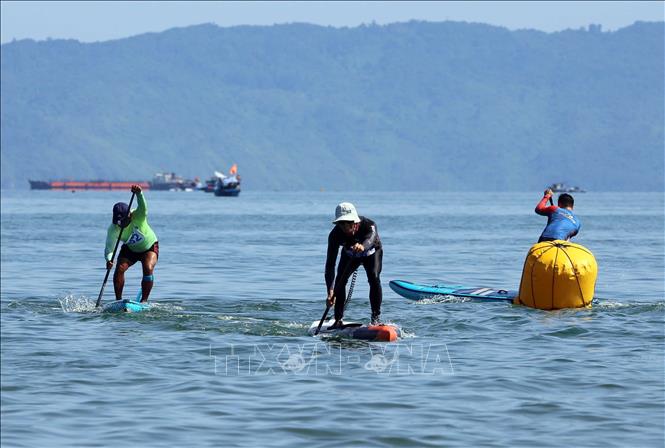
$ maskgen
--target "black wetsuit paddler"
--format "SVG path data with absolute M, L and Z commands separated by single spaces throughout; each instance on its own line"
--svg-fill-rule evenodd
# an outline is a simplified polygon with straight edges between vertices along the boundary
M 336 321 L 341 321 L 343 317 L 346 294 L 346 285 L 351 274 L 361 265 L 365 268 L 370 288 L 371 319 L 373 324 L 378 322 L 381 313 L 382 291 L 380 279 L 383 251 L 375 222 L 365 217 L 356 215 L 354 207 L 353 211 L 359 222 L 337 220 L 336 225 L 329 234 L 325 272 L 325 278 L 328 291 L 332 289 L 335 299 L 335 311 L 334 316 Z M 342 249 L 336 277 L 334 272 L 337 255 L 340 246 Z M 362 249 L 358 245 L 362 245 Z

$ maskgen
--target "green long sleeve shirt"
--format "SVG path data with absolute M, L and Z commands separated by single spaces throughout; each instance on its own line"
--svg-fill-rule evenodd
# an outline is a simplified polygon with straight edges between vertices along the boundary
M 131 212 L 131 221 L 129 225 L 123 229 L 120 239 L 124 242 L 132 252 L 141 253 L 149 249 L 157 241 L 157 236 L 148 224 L 147 219 L 147 205 L 142 192 L 137 194 L 138 207 Z M 110 261 L 113 256 L 113 251 L 120 232 L 120 226 L 116 224 L 112 223 L 107 230 L 107 234 L 105 250 L 105 260 Z

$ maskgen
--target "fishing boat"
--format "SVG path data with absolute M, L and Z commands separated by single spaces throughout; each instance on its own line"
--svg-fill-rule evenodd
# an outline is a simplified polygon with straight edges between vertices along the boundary
M 214 191 L 215 196 L 238 196 L 241 190 L 240 185 L 241 180 L 240 176 L 237 172 L 237 164 L 233 164 L 229 172 L 229 176 L 216 172 L 217 175 L 222 175 L 217 178 Z
M 233 176 L 218 180 L 216 184 L 214 192 L 216 196 L 238 196 L 241 190 L 240 187 L 240 177 L 237 175 Z

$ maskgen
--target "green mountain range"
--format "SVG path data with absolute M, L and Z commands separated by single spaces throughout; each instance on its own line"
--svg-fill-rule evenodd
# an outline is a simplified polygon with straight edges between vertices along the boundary
M 610 33 L 597 26 L 554 33 L 526 30 L 513 31 L 488 25 L 454 22 L 410 22 L 342 28 L 297 24 L 224 28 L 207 24 L 97 43 L 82 43 L 73 40 L 15 41 L 1 46 L 1 187 L 28 188 L 28 179 L 77 179 L 147 180 L 162 170 L 202 179 L 237 162 L 245 189 L 272 189 L 500 191 L 539 190 L 551 182 L 564 181 L 591 190 L 664 191 L 664 23 L 639 23 Z

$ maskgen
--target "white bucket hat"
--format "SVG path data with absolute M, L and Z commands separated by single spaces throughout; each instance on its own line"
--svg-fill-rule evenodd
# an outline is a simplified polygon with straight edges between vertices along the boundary
M 336 207 L 335 214 L 335 220 L 332 222 L 335 223 L 345 221 L 350 221 L 356 223 L 360 222 L 360 219 L 354 206 L 354 205 L 348 202 L 342 202 Z

